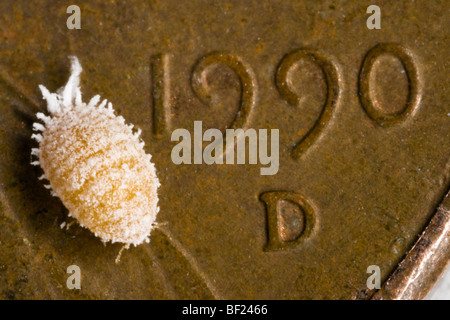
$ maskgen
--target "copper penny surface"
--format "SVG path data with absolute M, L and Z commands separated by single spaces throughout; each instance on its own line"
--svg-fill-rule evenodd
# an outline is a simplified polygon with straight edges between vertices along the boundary
M 381 29 L 367 28 L 369 1 L 156 1 L 78 1 L 82 29 L 67 29 L 68 3 L 51 1 L 0 1 L 0 299 L 129 299 L 328 299 L 423 298 L 449 260 L 448 208 L 450 131 L 448 13 L 450 2 L 428 1 L 377 1 L 381 14 Z M 59 199 L 51 196 L 38 178 L 43 172 L 30 164 L 32 124 L 36 113 L 47 111 L 37 85 L 44 84 L 53 92 L 66 83 L 70 71 L 68 55 L 77 55 L 83 67 L 81 86 L 85 102 L 97 93 L 112 102 L 117 112 L 141 130 L 146 152 L 152 154 L 160 182 L 158 222 L 163 225 L 151 233 L 151 242 L 124 251 L 119 264 L 114 263 L 122 244 L 104 244 L 90 232 L 75 223 L 67 230 L 59 226 L 73 221 Z M 260 175 L 261 164 L 173 164 L 171 132 L 184 127 L 193 135 L 195 121 L 202 121 L 203 130 L 232 128 L 279 129 L 279 171 L 274 175 Z M 68 268 L 74 264 L 81 269 L 81 290 L 67 288 Z M 378 266 L 381 289 L 368 287 L 369 266 Z

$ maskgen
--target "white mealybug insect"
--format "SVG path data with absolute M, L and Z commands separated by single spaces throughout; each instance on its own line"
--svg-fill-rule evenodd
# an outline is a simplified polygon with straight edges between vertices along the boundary
M 89 229 L 104 242 L 121 242 L 128 246 L 132 244 L 136 246 L 144 242 L 149 242 L 150 233 L 155 224 L 156 215 L 159 211 L 157 189 L 160 185 L 150 155 L 144 152 L 144 144 L 140 138 L 140 131 L 133 133 L 132 126 L 126 125 L 123 117 L 115 115 L 111 104 L 104 100 L 98 106 L 100 95 L 94 96 L 88 104 L 82 102 L 79 84 L 82 69 L 77 57 L 71 57 L 71 74 L 67 84 L 55 93 L 50 93 L 43 85 L 38 86 L 47 102 L 50 117 L 38 112 L 36 117 L 44 123 L 33 123 L 33 129 L 42 132 L 31 135 L 39 144 L 39 148 L 32 148 L 32 156 L 36 156 L 38 160 L 32 162 L 33 165 L 40 165 L 44 173 L 39 179 L 45 179 L 50 182 L 45 187 L 51 190 L 52 195 L 59 197 L 69 211 L 69 216 L 75 217 L 80 225 Z

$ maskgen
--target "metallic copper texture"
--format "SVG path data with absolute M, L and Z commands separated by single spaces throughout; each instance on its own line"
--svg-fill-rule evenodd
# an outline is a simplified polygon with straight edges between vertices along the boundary
M 437 211 L 419 239 L 395 271 L 384 284 L 383 288 L 374 295 L 373 299 L 377 300 L 386 299 L 423 299 L 436 281 L 448 265 L 450 260 L 450 192 L 446 196 Z
M 450 187 L 450 118 L 448 1 L 376 1 L 381 13 L 381 29 L 368 29 L 368 8 L 374 1 L 238 0 L 144 0 L 124 1 L 78 0 L 82 29 L 67 29 L 68 1 L 1 0 L 0 5 L 0 299 L 362 299 L 423 298 L 448 261 L 448 198 L 442 202 Z M 109 100 L 121 116 L 141 130 L 146 152 L 151 154 L 160 181 L 158 222 L 162 225 L 152 233 L 149 243 L 123 251 L 119 264 L 114 263 L 122 245 L 105 245 L 89 231 L 72 222 L 64 205 L 49 193 L 40 180 L 41 170 L 30 165 L 30 151 L 37 145 L 30 139 L 37 112 L 46 112 L 38 84 L 44 84 L 52 93 L 68 81 L 68 55 L 76 55 L 83 67 L 80 84 L 85 102 L 97 93 Z M 184 128 L 194 137 L 194 121 L 201 121 L 203 129 L 279 129 L 279 169 L 275 175 L 261 175 L 262 164 L 174 164 L 170 155 L 177 142 L 170 139 L 175 129 Z M 75 265 L 81 270 L 81 290 L 67 287 L 68 267 Z M 369 280 L 379 277 L 381 289 Z

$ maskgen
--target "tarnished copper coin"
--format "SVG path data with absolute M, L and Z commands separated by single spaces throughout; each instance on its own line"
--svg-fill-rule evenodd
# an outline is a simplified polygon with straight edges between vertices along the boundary
M 447 62 L 449 55 L 447 19 L 448 3 L 396 1 L 381 1 L 375 6 L 354 1 L 339 2 L 293 1 L 133 1 L 128 3 L 91 1 L 71 6 L 51 1 L 30 2 L 5 0 L 0 2 L 0 299 L 127 299 L 423 299 L 449 261 L 449 207 L 447 195 L 450 187 L 450 103 Z M 49 92 L 56 92 L 70 77 L 67 56 L 77 56 L 83 68 L 80 84 L 85 101 L 98 94 L 112 102 L 116 113 L 141 130 L 145 153 L 151 154 L 159 180 L 157 225 L 150 235 L 149 242 L 122 252 L 120 263 L 114 263 L 122 245 L 103 242 L 68 216 L 69 210 L 42 185 L 42 169 L 30 165 L 30 151 L 38 145 L 31 138 L 37 113 L 47 110 L 38 86 L 44 83 Z M 64 160 L 76 155 L 70 143 L 62 143 Z M 127 209 L 127 199 L 109 202 Z M 108 221 L 109 210 L 104 210 L 98 221 Z M 89 177 L 93 183 L 98 176 L 95 171 Z

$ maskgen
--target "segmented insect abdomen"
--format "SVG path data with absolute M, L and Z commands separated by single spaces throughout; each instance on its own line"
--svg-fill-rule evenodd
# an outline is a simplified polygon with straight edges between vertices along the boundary
M 99 96 L 94 97 L 89 104 L 82 103 L 80 90 L 78 86 L 81 69 L 76 58 L 72 60 L 72 76 L 62 93 L 52 94 L 41 86 L 44 96 L 47 100 L 51 116 L 37 115 L 45 124 L 35 123 L 33 128 L 43 133 L 32 135 L 39 143 L 39 148 L 32 151 L 40 160 L 32 164 L 39 164 L 45 173 L 41 178 L 49 181 L 48 187 L 54 195 L 60 198 L 69 211 L 69 215 L 73 216 L 83 226 L 88 228 L 103 240 L 137 245 L 149 239 L 150 232 L 154 225 L 158 208 L 157 190 L 159 183 L 150 155 L 144 152 L 144 143 L 139 139 L 140 132 L 133 133 L 132 126 L 126 125 L 123 117 L 115 115 L 111 103 L 105 109 L 106 99 L 98 106 Z

